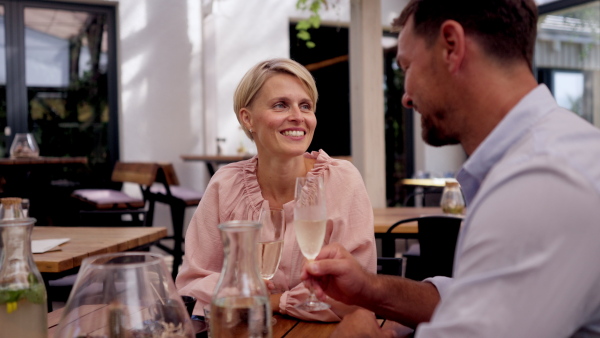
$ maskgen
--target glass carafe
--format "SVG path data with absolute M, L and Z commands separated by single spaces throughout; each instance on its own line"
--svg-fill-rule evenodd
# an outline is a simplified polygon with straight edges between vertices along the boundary
M 17 133 L 11 145 L 10 150 L 10 154 L 11 158 L 21 158 L 38 157 L 40 151 L 37 143 L 32 133 Z
M 31 233 L 35 222 L 34 218 L 22 218 L 14 217 L 18 212 L 12 213 L 12 208 L 10 214 L 3 212 L 3 216 L 12 216 L 0 219 L 0 236 L 1 240 L 0 257 L 0 338 L 10 337 L 47 338 L 47 298 L 45 286 L 40 273 L 33 259 L 31 248 Z M 2 207 L 3 211 L 7 205 L 5 200 Z
M 55 333 L 55 338 L 71 338 L 82 337 L 105 338 L 128 337 L 193 338 L 193 331 L 191 321 L 166 266 L 163 255 L 146 252 L 128 252 L 103 254 L 86 258 L 83 262 Z
M 16 197 L 6 197 L 4 198 L 0 198 L 0 219 L 9 220 L 18 219 L 22 219 L 27 218 L 22 208 L 23 199 Z
M 465 206 L 465 201 L 461 190 L 458 182 L 454 181 L 447 181 L 444 188 L 441 199 L 440 203 L 442 208 L 443 213 L 448 214 L 456 215 L 460 215 L 464 214 Z
M 214 292 L 211 305 L 211 334 L 212 338 L 231 337 L 271 337 L 272 333 L 270 324 L 271 312 L 269 297 L 266 286 L 260 276 L 256 251 L 258 234 L 261 224 L 249 221 L 231 221 L 219 225 L 224 249 L 224 262 L 220 277 Z

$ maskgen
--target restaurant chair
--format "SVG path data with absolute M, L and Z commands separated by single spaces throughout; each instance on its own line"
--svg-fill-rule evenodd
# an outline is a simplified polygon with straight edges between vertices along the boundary
M 441 196 L 443 191 L 443 187 L 426 187 L 419 189 L 413 187 L 413 191 L 408 194 L 405 198 L 403 202 L 403 206 L 414 206 L 418 204 L 417 199 L 421 199 L 422 203 L 422 206 L 440 206 Z
M 152 224 L 156 202 L 165 204 L 170 207 L 171 217 L 173 228 L 173 236 L 166 237 L 156 244 L 157 247 L 173 256 L 172 275 L 174 280 L 178 272 L 178 269 L 181 264 L 184 253 L 182 247 L 184 240 L 184 231 L 185 210 L 189 207 L 194 207 L 198 205 L 201 199 L 203 194 L 194 190 L 180 186 L 180 184 L 173 166 L 171 163 L 159 163 L 155 183 L 149 190 L 146 196 L 149 203 L 148 214 L 148 223 Z M 173 246 L 172 248 L 164 244 L 164 240 L 169 240 L 173 240 Z
M 119 183 L 131 183 L 138 184 L 142 193 L 142 198 L 133 197 L 119 190 L 107 189 L 79 189 L 74 191 L 71 196 L 78 200 L 80 205 L 79 214 L 80 221 L 83 226 L 101 226 L 105 227 L 116 226 L 152 226 L 148 221 L 146 206 L 146 200 L 151 187 L 155 180 L 159 168 L 157 164 L 153 163 L 123 162 L 116 162 L 111 177 L 111 181 Z M 77 275 L 67 275 L 62 278 L 50 281 L 48 285 L 48 301 L 51 308 L 51 301 L 66 301 L 71 290 Z
M 446 215 L 441 215 L 437 216 L 426 216 L 401 220 L 395 223 L 387 230 L 385 235 L 382 239 L 382 257 L 395 257 L 395 238 L 393 235 L 393 229 L 401 224 L 412 222 L 417 222 L 418 226 L 418 233 L 417 238 L 419 242 L 419 252 L 414 254 L 406 254 L 403 256 L 407 258 L 406 264 L 405 277 L 417 280 L 421 280 L 428 277 L 437 276 L 452 276 L 455 250 L 458 236 L 462 220 L 462 217 Z
M 404 276 L 403 267 L 403 258 L 397 257 L 377 257 L 377 274 L 381 274 L 399 276 Z
M 79 212 L 80 218 L 84 225 L 97 226 L 152 226 L 151 220 L 149 223 L 145 206 L 150 192 L 150 188 L 155 181 L 159 166 L 155 163 L 125 162 L 117 162 L 112 173 L 111 181 L 121 183 L 131 183 L 138 184 L 142 194 L 142 198 L 137 197 L 133 197 L 120 190 L 108 189 L 78 189 L 73 192 L 72 196 L 80 201 L 81 208 Z

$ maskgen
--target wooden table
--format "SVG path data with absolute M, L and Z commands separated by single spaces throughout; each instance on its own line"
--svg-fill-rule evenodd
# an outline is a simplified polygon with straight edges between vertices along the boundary
M 325 338 L 330 336 L 339 323 L 330 323 L 308 322 L 296 319 L 291 317 L 279 315 L 275 315 L 277 322 L 273 329 L 273 338 L 285 337 L 288 338 L 301 338 L 305 337 L 318 338 Z M 48 313 L 48 338 L 53 337 L 58 325 L 64 308 Z M 378 320 L 382 328 L 394 328 L 399 333 L 408 337 L 412 334 L 413 330 L 391 321 L 382 320 Z M 202 336 L 200 333 L 198 337 Z
M 26 165 L 49 164 L 87 164 L 88 162 L 87 157 L 46 157 L 38 156 L 40 157 L 22 158 L 0 158 L 0 165 L 4 166 L 13 165 Z
M 40 254 L 33 254 L 34 260 L 44 280 L 46 290 L 50 290 L 49 281 L 77 273 L 84 258 L 95 255 L 106 253 L 139 250 L 145 248 L 160 239 L 167 236 L 167 229 L 160 227 L 108 227 L 55 227 L 35 226 L 32 233 L 32 240 L 44 239 L 69 238 L 70 240 L 60 246 L 61 250 L 48 252 Z M 48 293 L 48 310 L 52 310 L 52 297 Z
M 212 177 L 218 168 L 219 165 L 226 164 L 243 160 L 249 159 L 255 155 L 234 155 L 230 156 L 220 155 L 180 155 L 181 159 L 185 161 L 200 161 L 205 162 L 207 169 Z
M 167 236 L 167 229 L 162 227 L 53 227 L 35 226 L 32 233 L 32 240 L 59 238 L 70 238 L 70 240 L 60 246 L 61 250 L 48 252 L 40 254 L 34 254 L 34 260 L 39 270 L 45 275 L 65 273 L 80 266 L 83 259 L 87 257 L 104 253 L 127 251 L 141 248 Z
M 402 178 L 401 183 L 406 186 L 427 187 L 441 187 L 441 188 L 445 187 L 445 185 L 447 181 L 456 182 L 456 179 L 452 178 L 428 178 L 426 179 L 403 179 Z
M 439 207 L 391 207 L 387 208 L 373 208 L 374 216 L 374 231 L 377 238 L 378 234 L 385 234 L 389 227 L 399 220 L 424 216 L 435 215 L 441 215 L 443 210 Z M 404 235 L 405 238 L 415 238 L 418 231 L 417 222 L 413 222 L 400 225 L 394 229 L 393 233 Z

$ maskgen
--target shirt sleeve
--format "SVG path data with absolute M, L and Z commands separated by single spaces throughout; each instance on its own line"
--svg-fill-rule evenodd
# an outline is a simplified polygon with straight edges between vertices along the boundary
M 453 278 L 442 276 L 434 276 L 436 277 L 432 277 L 424 279 L 423 282 L 428 282 L 434 285 L 436 288 L 439 294 L 441 299 L 445 298 L 446 295 L 448 290 L 452 283 Z
M 337 242 L 343 245 L 359 262 L 367 270 L 376 273 L 376 252 L 373 219 L 373 210 L 365 187 L 359 172 L 350 162 L 335 160 L 325 173 L 326 197 L 328 212 L 327 232 L 325 239 L 325 244 Z M 305 320 L 332 321 L 342 320 L 330 310 L 309 313 L 293 307 L 306 300 L 309 294 L 307 290 L 301 282 L 284 293 L 280 300 L 280 312 Z
M 203 306 L 211 302 L 212 294 L 219 278 L 223 260 L 223 254 L 220 235 L 217 225 L 219 224 L 218 183 L 211 180 L 196 211 L 193 216 L 185 235 L 185 258 L 176 279 L 176 284 L 179 294 L 192 296 L 196 298 L 197 302 L 193 312 L 194 314 L 203 316 Z
M 485 189 L 486 195 L 476 197 L 463 228 L 463 235 L 458 244 L 455 278 L 446 291 L 430 322 L 418 326 L 416 337 L 569 337 L 593 318 L 598 321 L 600 302 L 600 269 L 596 268 L 600 250 L 598 243 L 600 236 L 600 199 L 588 181 L 571 169 L 551 170 L 558 165 L 541 160 L 520 170 L 518 167 Z

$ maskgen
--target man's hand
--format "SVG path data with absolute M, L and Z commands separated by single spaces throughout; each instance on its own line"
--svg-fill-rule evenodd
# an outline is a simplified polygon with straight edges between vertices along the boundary
M 314 262 L 310 262 L 306 264 L 302 272 L 301 276 L 308 288 L 313 288 L 316 296 L 320 299 L 324 300 L 327 295 L 346 304 L 354 304 L 359 305 L 369 301 L 367 289 L 371 285 L 370 280 L 375 276 L 365 271 L 349 252 L 344 249 L 338 242 L 324 247 Z
M 344 337 L 394 337 L 394 333 L 395 332 L 381 329 L 373 313 L 363 309 L 359 309 L 345 316 L 332 334 L 331 338 Z

